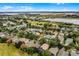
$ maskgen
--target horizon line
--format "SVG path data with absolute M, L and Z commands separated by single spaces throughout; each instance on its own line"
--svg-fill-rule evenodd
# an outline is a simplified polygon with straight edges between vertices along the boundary
M 21 13 L 27 12 L 25 13 L 30 12 L 36 13 L 34 12 L 41 13 L 42 12 L 53 13 L 51 12 L 56 13 L 77 13 L 75 12 L 79 13 L 79 11 L 0 11 L 0 13 L 13 13 L 11 12 L 16 13 L 23 12 Z

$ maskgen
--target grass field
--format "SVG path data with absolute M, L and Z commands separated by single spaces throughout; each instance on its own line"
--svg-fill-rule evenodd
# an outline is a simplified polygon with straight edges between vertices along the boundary
M 35 21 L 27 20 L 28 23 L 31 23 L 31 25 L 39 25 L 39 24 L 43 25 L 47 23 L 49 23 L 53 25 L 56 25 L 57 27 L 57 23 L 52 22 L 54 23 L 50 22 L 42 21 Z
M 9 46 L 5 43 L 0 43 L 0 56 L 27 56 L 28 54 L 23 52 L 23 51 L 20 50 L 15 47 L 16 46 L 11 45 Z

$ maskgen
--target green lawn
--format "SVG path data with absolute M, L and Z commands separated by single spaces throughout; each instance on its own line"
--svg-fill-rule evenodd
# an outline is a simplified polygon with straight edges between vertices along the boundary
M 0 43 L 0 56 L 27 56 L 28 54 L 23 52 L 23 51 L 20 50 L 15 47 L 16 46 L 11 45 L 9 46 L 5 43 Z

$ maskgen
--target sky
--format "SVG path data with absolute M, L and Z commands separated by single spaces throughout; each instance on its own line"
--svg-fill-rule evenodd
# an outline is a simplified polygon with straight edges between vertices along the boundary
M 79 3 L 0 3 L 0 12 L 17 12 L 15 11 L 20 12 L 21 10 L 21 12 L 34 11 L 79 11 Z

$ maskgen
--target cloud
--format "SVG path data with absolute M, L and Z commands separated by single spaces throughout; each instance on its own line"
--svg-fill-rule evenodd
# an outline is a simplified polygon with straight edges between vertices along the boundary
M 77 11 L 79 10 L 67 9 L 68 8 L 56 9 L 51 8 L 47 9 L 43 8 L 38 9 L 40 8 L 37 9 L 33 7 L 29 6 L 15 6 L 17 7 L 13 6 L 4 6 L 0 8 L 0 11 L 3 12 L 18 12 L 22 11 L 20 12 L 26 11 L 24 12 L 29 11 Z
M 56 3 L 58 5 L 63 4 L 65 3 L 58 3 L 60 2 Z
M 60 11 L 77 11 L 79 10 L 72 9 L 63 8 L 63 9 L 58 10 Z
M 4 6 L 0 8 L 0 11 L 5 12 L 12 12 L 10 11 L 14 12 L 19 11 L 17 12 L 22 11 L 52 11 L 52 9 L 43 9 L 45 8 L 37 9 L 30 6 L 21 6 L 17 7 L 11 6 Z
M 11 6 L 3 6 L 1 9 L 6 10 L 14 8 Z
M 32 7 L 28 6 L 21 6 L 17 7 L 11 6 L 4 6 L 0 8 L 0 11 L 7 12 L 9 12 L 14 11 L 12 12 L 19 11 L 32 11 L 34 9 Z
M 36 11 L 77 11 L 79 10 L 71 9 L 63 8 L 61 9 L 40 9 Z

